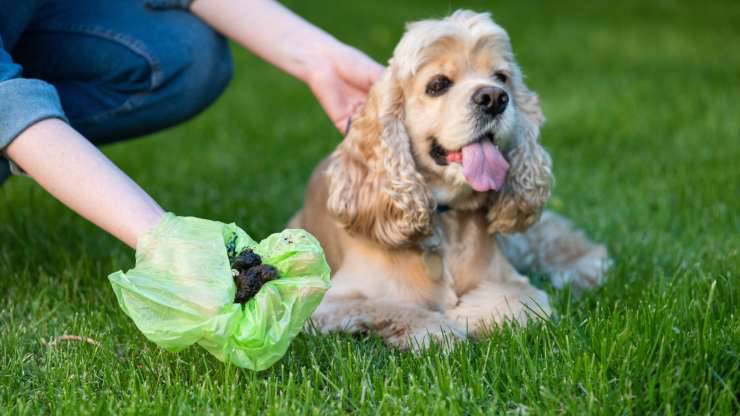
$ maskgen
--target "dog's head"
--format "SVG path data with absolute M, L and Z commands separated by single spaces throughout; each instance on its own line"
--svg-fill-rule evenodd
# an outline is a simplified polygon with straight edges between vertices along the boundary
M 549 196 L 552 178 L 550 157 L 538 143 L 539 129 L 544 120 L 536 95 L 525 86 L 520 69 L 515 62 L 508 34 L 485 14 L 460 11 L 443 20 L 429 20 L 412 23 L 398 45 L 383 78 L 373 86 L 365 106 L 355 118 L 348 136 L 332 155 L 327 173 L 329 182 L 328 208 L 349 231 L 393 247 L 408 245 L 429 234 L 432 213 L 438 204 L 450 205 L 454 209 L 487 209 L 490 233 L 521 231 L 537 220 L 543 205 Z

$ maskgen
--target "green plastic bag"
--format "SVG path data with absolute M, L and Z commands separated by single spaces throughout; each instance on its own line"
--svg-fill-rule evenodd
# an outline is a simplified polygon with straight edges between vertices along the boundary
M 257 243 L 236 225 L 189 217 L 179 217 L 167 213 L 158 226 L 140 239 L 136 253 L 136 267 L 125 273 L 119 271 L 111 274 L 109 278 L 120 306 L 147 338 L 165 349 L 175 352 L 197 343 L 221 361 L 258 371 L 268 368 L 284 355 L 290 343 L 319 304 L 330 283 L 330 270 L 318 241 L 304 230 L 286 230 Z M 255 296 L 243 305 L 233 303 L 236 290 L 227 253 L 227 244 L 238 253 L 249 247 L 262 258 L 263 263 L 272 265 L 277 269 L 279 278 L 266 283 Z

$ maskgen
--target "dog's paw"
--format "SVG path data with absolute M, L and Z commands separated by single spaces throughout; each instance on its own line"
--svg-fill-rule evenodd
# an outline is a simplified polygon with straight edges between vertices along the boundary
M 451 351 L 454 346 L 454 344 L 467 338 L 465 331 L 447 318 L 442 314 L 436 313 L 421 322 L 414 322 L 412 326 L 397 327 L 395 332 L 387 333 L 381 333 L 388 344 L 396 347 L 402 350 L 406 350 L 418 353 L 428 349 L 433 343 L 439 346 L 442 351 L 447 352 Z
M 537 289 L 529 284 L 524 277 L 504 283 L 490 284 L 479 288 L 463 296 L 455 309 L 448 311 L 448 316 L 461 327 L 466 328 L 471 336 L 476 337 L 485 336 L 502 324 L 509 322 L 516 322 L 521 325 L 526 325 L 529 321 L 539 319 L 547 319 L 552 312 L 548 295 L 544 291 Z

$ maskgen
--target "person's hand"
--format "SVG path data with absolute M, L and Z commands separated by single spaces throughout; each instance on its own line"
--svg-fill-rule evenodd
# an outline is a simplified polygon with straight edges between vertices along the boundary
M 381 77 L 384 67 L 360 51 L 346 45 L 340 44 L 331 51 L 322 65 L 312 68 L 306 82 L 331 120 L 341 133 L 345 132 L 350 118 L 365 101 L 371 86 Z
M 364 102 L 372 84 L 382 75 L 383 67 L 361 52 L 348 46 L 296 15 L 275 0 L 234 1 L 230 0 L 197 0 L 190 5 L 191 11 L 220 32 L 284 71 L 306 83 L 315 95 L 331 120 L 340 131 L 344 132 L 349 118 Z

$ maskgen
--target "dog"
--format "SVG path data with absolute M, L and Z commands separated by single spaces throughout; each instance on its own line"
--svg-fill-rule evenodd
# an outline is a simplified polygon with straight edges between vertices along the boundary
M 377 333 L 390 345 L 403 349 L 423 349 L 434 340 L 456 340 L 479 336 L 504 321 L 524 322 L 552 314 L 548 294 L 532 285 L 518 270 L 537 270 L 548 274 L 557 288 L 570 283 L 576 290 L 594 287 L 603 282 L 609 259 L 605 246 L 591 242 L 565 218 L 542 209 L 551 194 L 552 165 L 550 156 L 538 141 L 544 118 L 536 94 L 528 89 L 512 52 L 509 35 L 486 14 L 460 10 L 441 20 L 425 20 L 409 24 L 381 79 L 372 88 L 343 142 L 316 168 L 307 187 L 303 209 L 296 214 L 288 226 L 309 230 L 321 243 L 333 272 L 331 288 L 313 315 L 312 324 L 322 332 Z

